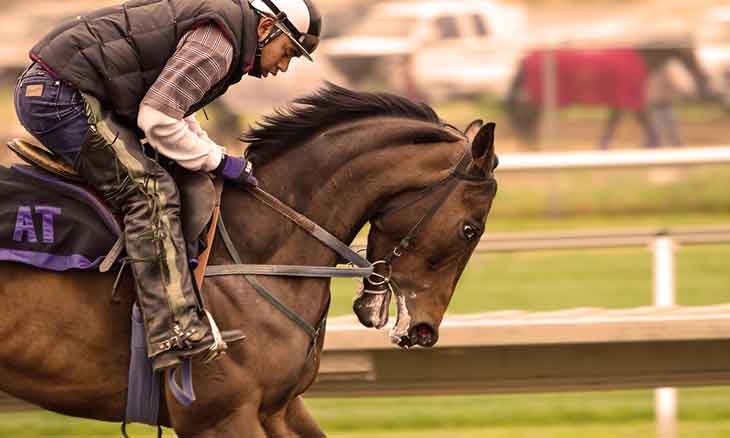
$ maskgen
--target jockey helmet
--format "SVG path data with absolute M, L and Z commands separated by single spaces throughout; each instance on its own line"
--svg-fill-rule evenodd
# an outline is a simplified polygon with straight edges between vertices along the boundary
M 308 60 L 313 61 L 312 54 L 318 46 L 321 32 L 322 22 L 321 15 L 311 0 L 249 0 L 251 6 L 257 13 L 274 19 L 276 28 L 268 38 L 264 41 L 263 45 L 267 44 L 282 33 L 288 37 Z

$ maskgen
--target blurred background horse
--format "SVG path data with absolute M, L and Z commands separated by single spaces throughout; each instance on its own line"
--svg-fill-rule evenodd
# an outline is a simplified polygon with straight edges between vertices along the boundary
M 506 97 L 506 113 L 514 129 L 523 141 L 533 145 L 537 140 L 538 124 L 547 105 L 555 105 L 558 109 L 573 105 L 602 106 L 610 108 L 610 114 L 598 144 L 601 149 L 609 148 L 619 122 L 625 112 L 632 112 L 640 124 L 644 134 L 643 143 L 647 148 L 660 146 L 659 126 L 666 127 L 674 144 L 679 142 L 671 115 L 660 125 L 653 120 L 650 107 L 649 84 L 653 77 L 662 75 L 670 62 L 676 60 L 685 68 L 691 77 L 697 94 L 701 97 L 708 98 L 712 96 L 706 77 L 691 47 L 663 47 L 659 45 L 648 44 L 644 47 L 588 50 L 565 48 L 553 51 L 545 50 L 535 50 L 528 53 L 521 62 Z M 555 85 L 555 103 L 548 102 L 545 80 L 554 74 Z M 547 56 L 553 56 L 554 73 L 547 70 L 550 60 Z M 656 99 L 665 100 L 652 95 Z

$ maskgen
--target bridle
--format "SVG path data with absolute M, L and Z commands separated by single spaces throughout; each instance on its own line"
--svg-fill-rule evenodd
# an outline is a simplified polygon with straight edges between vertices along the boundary
M 469 153 L 465 153 L 456 167 L 442 180 L 422 190 L 417 198 L 402 205 L 389 208 L 380 213 L 381 216 L 401 210 L 410 206 L 444 186 L 448 187 L 433 206 L 422 216 L 384 259 L 372 263 L 320 226 L 259 187 L 247 189 L 251 195 L 298 226 L 337 253 L 341 259 L 352 266 L 347 268 L 319 266 L 273 265 L 260 265 L 242 264 L 241 258 L 226 228 L 221 215 L 218 216 L 217 230 L 228 252 L 235 264 L 208 266 L 205 272 L 205 277 L 240 275 L 267 301 L 295 323 L 311 337 L 311 343 L 306 357 L 310 356 L 326 324 L 326 317 L 329 305 L 329 301 L 317 325 L 313 326 L 303 319 L 274 296 L 263 286 L 250 276 L 253 275 L 322 278 L 343 277 L 362 277 L 375 286 L 384 287 L 383 291 L 368 291 L 371 293 L 384 294 L 393 289 L 392 268 L 393 261 L 413 249 L 415 238 L 424 225 L 430 222 L 457 186 L 454 182 L 459 180 L 474 181 L 486 181 L 488 177 L 470 175 L 465 172 L 471 162 Z M 375 266 L 384 265 L 387 271 L 386 275 L 375 273 Z
M 412 250 L 415 245 L 415 239 L 420 230 L 432 220 L 455 189 L 459 180 L 479 182 L 486 181 L 486 177 L 467 174 L 466 170 L 471 162 L 469 153 L 465 153 L 457 166 L 443 179 L 421 190 L 416 198 L 402 204 L 389 207 L 380 212 L 378 216 L 382 218 L 387 215 L 400 211 L 417 203 L 444 186 L 448 187 L 431 207 L 426 211 L 392 250 L 382 259 L 372 263 L 373 267 L 382 266 L 387 270 L 385 274 L 374 272 L 366 278 L 366 283 L 378 289 L 363 289 L 363 293 L 381 295 L 393 290 L 392 265 L 395 259 L 403 256 L 405 252 Z

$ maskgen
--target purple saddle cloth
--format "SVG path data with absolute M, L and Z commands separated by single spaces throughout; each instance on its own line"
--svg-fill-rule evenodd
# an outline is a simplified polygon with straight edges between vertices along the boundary
M 0 261 L 18 262 L 53 271 L 65 271 L 73 269 L 97 269 L 121 234 L 121 229 L 115 217 L 93 194 L 81 187 L 61 180 L 45 172 L 23 165 L 15 165 L 10 168 L 0 166 Z

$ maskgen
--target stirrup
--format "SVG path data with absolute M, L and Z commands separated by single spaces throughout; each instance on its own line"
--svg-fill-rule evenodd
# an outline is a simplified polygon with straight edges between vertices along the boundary
M 225 342 L 221 333 L 211 313 L 207 310 L 205 310 L 210 327 L 212 336 L 214 342 L 203 356 L 202 359 L 204 363 L 208 363 L 217 359 L 220 355 L 224 354 L 228 347 L 227 343 Z
M 204 363 L 207 363 L 218 358 L 225 353 L 227 345 L 244 340 L 247 337 L 239 330 L 222 331 L 218 330 L 217 332 L 221 339 L 217 340 L 212 328 L 209 336 L 213 338 L 196 347 L 190 348 L 172 348 L 163 352 L 152 358 L 153 364 L 153 369 L 157 371 L 176 368 L 182 364 L 185 359 L 199 356 Z

